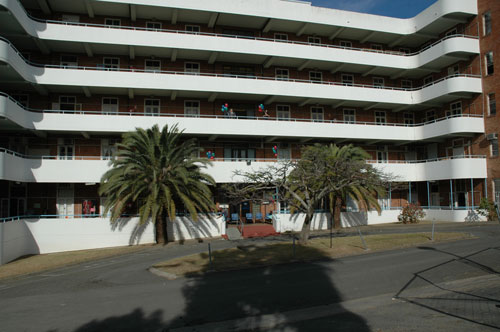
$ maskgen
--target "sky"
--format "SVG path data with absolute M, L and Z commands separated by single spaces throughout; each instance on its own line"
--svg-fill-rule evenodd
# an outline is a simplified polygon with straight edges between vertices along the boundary
M 373 14 L 402 18 L 408 18 L 413 17 L 437 1 L 438 0 L 306 0 L 312 3 L 313 6 L 325 7 Z

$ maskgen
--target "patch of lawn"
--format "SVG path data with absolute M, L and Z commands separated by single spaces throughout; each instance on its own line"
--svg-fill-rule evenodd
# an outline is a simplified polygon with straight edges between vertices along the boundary
M 397 234 L 371 235 L 363 237 L 370 251 L 365 251 L 361 240 L 359 236 L 342 237 L 333 239 L 333 248 L 330 248 L 330 241 L 329 237 L 311 239 L 306 246 L 296 244 L 294 257 L 293 252 L 293 243 L 289 242 L 264 246 L 253 246 L 221 250 L 212 252 L 212 264 L 210 268 L 208 253 L 202 253 L 183 257 L 159 263 L 153 266 L 162 271 L 180 276 L 195 276 L 211 270 L 218 271 L 223 271 L 280 264 L 301 261 L 312 261 L 326 259 L 330 259 L 376 251 L 404 248 L 431 243 L 431 233 L 414 233 L 410 234 Z M 436 233 L 434 242 L 455 240 L 471 238 L 471 234 L 461 233 Z
M 0 279 L 10 278 L 30 274 L 54 269 L 70 265 L 91 261 L 118 255 L 135 252 L 144 249 L 145 245 L 137 245 L 133 246 L 106 248 L 74 251 L 28 256 L 21 258 L 1 266 L 0 267 Z

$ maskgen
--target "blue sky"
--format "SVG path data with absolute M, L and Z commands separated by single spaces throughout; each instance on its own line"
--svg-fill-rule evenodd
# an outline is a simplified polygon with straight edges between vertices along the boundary
M 381 15 L 402 18 L 408 18 L 414 16 L 437 1 L 438 0 L 308 0 L 315 6 L 325 7 L 346 10 Z

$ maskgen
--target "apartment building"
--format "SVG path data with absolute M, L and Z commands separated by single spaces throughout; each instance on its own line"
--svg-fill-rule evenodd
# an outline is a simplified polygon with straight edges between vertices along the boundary
M 484 196 L 498 201 L 500 170 L 495 99 L 499 86 L 494 67 L 498 53 L 500 2 L 489 0 L 441 0 L 411 19 L 399 19 L 314 7 L 308 2 L 280 0 L 216 0 L 212 1 L 150 0 L 0 0 L 0 173 L 0 217 L 45 216 L 62 219 L 100 214 L 103 200 L 98 194 L 99 182 L 122 134 L 135 128 L 179 124 L 186 137 L 195 137 L 203 151 L 215 154 L 213 165 L 207 170 L 219 184 L 234 181 L 233 170 L 248 170 L 285 159 L 300 158 L 300 148 L 315 143 L 356 144 L 370 152 L 374 166 L 393 175 L 396 184 L 380 202 L 386 211 L 396 211 L 409 202 L 420 203 L 432 218 L 450 220 L 475 219 L 471 212 Z M 277 210 L 278 204 L 230 206 L 219 187 L 214 190 L 218 206 L 243 217 L 249 212 L 262 213 Z M 346 211 L 356 208 L 348 204 Z

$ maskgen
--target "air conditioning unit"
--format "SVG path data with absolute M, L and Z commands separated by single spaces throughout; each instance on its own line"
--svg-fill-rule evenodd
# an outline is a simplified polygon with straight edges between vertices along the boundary
M 496 133 L 490 133 L 492 134 L 487 134 L 486 137 L 487 141 L 488 139 L 489 141 L 498 139 L 498 134 Z

